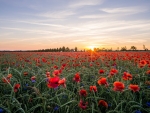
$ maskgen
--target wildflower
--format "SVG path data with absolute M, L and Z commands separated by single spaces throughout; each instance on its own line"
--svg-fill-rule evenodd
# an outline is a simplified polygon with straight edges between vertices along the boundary
M 124 72 L 123 77 L 122 75 L 123 80 L 132 80 L 132 75 L 130 73 Z
M 109 74 L 112 76 L 118 73 L 118 70 L 114 69 L 111 69 Z
M 107 79 L 102 77 L 102 78 L 99 79 L 97 83 L 100 85 L 105 85 L 106 87 L 110 84 L 107 83 Z
M 56 76 L 57 77 L 48 78 L 48 81 L 47 86 L 50 88 L 54 88 L 58 87 L 59 83 L 58 83 L 60 79 L 60 78 Z
M 57 67 L 55 64 L 53 68 L 58 69 L 58 65 Z
M 0 109 L 0 113 L 3 113 L 4 111 L 1 107 Z
M 142 60 L 138 63 L 141 65 L 145 66 L 147 64 L 146 60 Z
M 42 58 L 42 62 L 45 63 L 47 62 L 46 58 Z
M 145 74 L 150 75 L 150 70 L 149 70 L 145 72 L 147 73 Z
M 139 86 L 137 85 L 130 84 L 128 88 L 134 92 L 136 92 L 140 90 Z
M 17 92 L 20 87 L 20 84 L 15 84 L 14 88 L 14 92 Z
M 66 67 L 68 65 L 66 64 L 62 64 L 62 67 Z
M 99 74 L 104 74 L 105 71 L 102 69 L 100 69 L 99 72 Z
M 59 79 L 59 83 L 58 81 L 59 85 L 61 85 L 65 88 L 66 88 L 66 84 L 64 83 L 66 83 L 66 79 L 64 78 L 60 80 Z
M 2 80 L 4 83 L 10 83 L 10 79 L 12 78 L 12 74 L 8 74 L 7 77 L 3 77 Z
M 23 73 L 25 77 L 26 76 L 28 75 L 28 72 L 25 72 Z
M 135 113 L 143 113 L 139 110 L 136 110 Z
M 150 102 L 147 102 L 146 104 L 149 108 L 150 106 Z
M 60 75 L 60 71 L 58 70 L 54 70 L 53 74 L 54 78 L 55 76 L 59 76 Z
M 97 91 L 97 87 L 95 86 L 90 86 L 90 91 L 98 92 Z
M 31 80 L 33 83 L 36 82 L 36 78 L 37 77 L 33 76 L 32 75 Z
M 102 106 L 106 108 L 108 108 L 108 103 L 107 102 L 103 100 L 99 100 L 98 105 L 98 106 Z
M 10 79 L 8 79 L 4 77 L 2 79 L 3 82 L 8 84 L 9 82 L 10 84 Z
M 46 72 L 46 77 L 50 77 L 50 72 Z
M 82 96 L 86 97 L 87 95 L 87 91 L 85 89 L 81 89 L 79 92 L 79 95 Z
M 123 83 L 118 81 L 117 81 L 115 82 L 114 82 L 113 86 L 114 86 L 113 90 L 115 91 L 119 91 L 122 92 L 125 87 Z
M 87 108 L 88 102 L 83 102 L 81 99 L 78 105 L 81 109 L 85 110 Z
M 76 73 L 73 79 L 75 82 L 80 82 L 80 77 L 79 73 Z
M 54 109 L 54 111 L 57 111 L 59 108 L 59 106 L 55 106 Z
M 8 74 L 7 76 L 7 80 L 8 79 L 12 78 L 12 74 Z

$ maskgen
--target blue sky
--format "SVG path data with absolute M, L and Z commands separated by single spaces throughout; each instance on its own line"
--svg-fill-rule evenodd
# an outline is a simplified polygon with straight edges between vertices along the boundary
M 80 49 L 86 48 L 90 46 L 93 46 L 101 48 L 113 48 L 114 50 L 118 47 L 122 47 L 127 46 L 127 50 L 133 45 L 139 49 L 143 49 L 143 44 L 150 49 L 150 0 L 0 0 L 0 50 L 23 50 L 42 49 L 59 47 L 64 46 L 72 48 L 76 46 Z

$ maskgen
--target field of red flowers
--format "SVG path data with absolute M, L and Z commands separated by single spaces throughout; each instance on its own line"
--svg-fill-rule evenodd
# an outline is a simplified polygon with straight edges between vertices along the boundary
M 0 55 L 0 113 L 150 113 L 150 52 L 1 52 Z

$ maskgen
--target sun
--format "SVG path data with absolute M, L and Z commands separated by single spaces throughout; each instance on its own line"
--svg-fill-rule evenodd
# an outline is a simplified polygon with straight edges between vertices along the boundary
M 87 48 L 93 51 L 95 50 L 93 49 L 97 47 L 96 46 L 88 46 Z

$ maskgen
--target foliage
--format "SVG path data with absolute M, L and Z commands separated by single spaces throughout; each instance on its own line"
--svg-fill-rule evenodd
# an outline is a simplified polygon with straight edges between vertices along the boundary
M 83 113 L 140 113 L 138 112 L 146 113 L 150 113 L 150 59 L 150 53 L 146 52 L 79 52 L 1 52 L 0 55 L 0 113 L 78 113 L 76 112 Z

